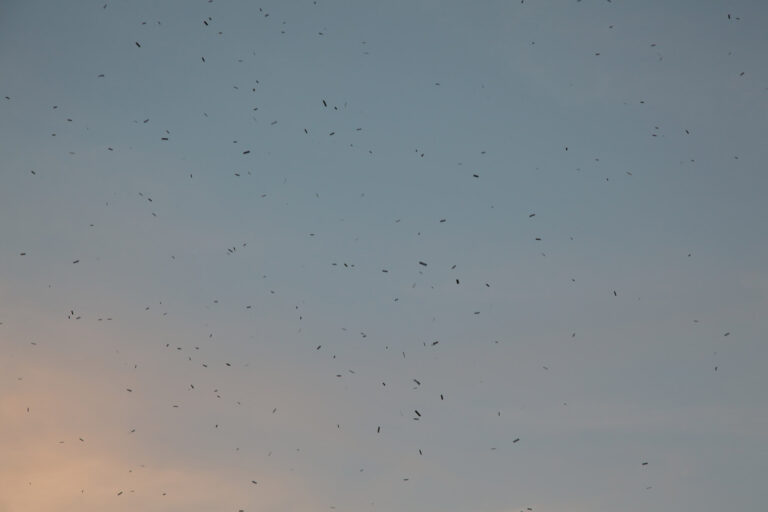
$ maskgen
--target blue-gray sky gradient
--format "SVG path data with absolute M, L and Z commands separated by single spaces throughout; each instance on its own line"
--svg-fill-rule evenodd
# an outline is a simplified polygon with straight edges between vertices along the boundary
M 761 1 L 370 2 L 112 1 L 8 1 L 0 6 L 0 428 L 0 512 L 72 511 L 323 510 L 536 512 L 759 509 L 768 499 L 763 479 L 768 472 L 767 225 L 768 7 Z

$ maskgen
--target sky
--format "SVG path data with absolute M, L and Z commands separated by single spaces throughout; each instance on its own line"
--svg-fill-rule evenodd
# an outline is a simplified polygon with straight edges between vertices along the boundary
M 768 144 L 768 4 L 759 0 L 370 1 L 120 0 L 3 0 L 0 4 L 0 474 L 0 512 L 203 511 L 552 512 L 761 509 L 768 500 L 768 342 Z

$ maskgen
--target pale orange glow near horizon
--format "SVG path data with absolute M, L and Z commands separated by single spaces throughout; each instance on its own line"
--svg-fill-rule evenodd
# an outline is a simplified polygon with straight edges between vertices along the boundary
M 121 425 L 115 406 L 96 411 L 91 405 L 95 399 L 107 399 L 102 382 L 65 374 L 53 368 L 39 371 L 60 384 L 55 388 L 45 381 L 43 389 L 0 395 L 0 454 L 0 512 L 74 512 L 82 509 L 123 511 L 136 510 L 236 510 L 257 501 L 261 510 L 312 510 L 308 502 L 302 503 L 299 479 L 287 473 L 280 478 L 252 465 L 254 474 L 259 473 L 258 490 L 247 491 L 242 472 L 202 460 L 154 456 L 152 443 L 138 443 L 131 440 L 132 433 Z
M 249 503 L 258 503 L 261 510 L 312 510 L 309 500 L 302 501 L 301 481 L 292 473 L 267 472 L 255 461 L 249 464 L 252 474 L 259 474 L 259 483 L 249 490 L 244 472 L 237 469 L 238 463 L 227 467 L 213 460 L 171 452 L 141 432 L 131 432 L 129 425 L 152 424 L 151 409 L 120 402 L 112 381 L 104 371 L 87 373 L 76 367 L 70 371 L 54 366 L 27 365 L 21 361 L 4 359 L 0 368 L 7 375 L 16 372 L 16 389 L 0 395 L 0 512 L 73 512 L 85 509 L 122 511 L 137 510 L 237 510 Z

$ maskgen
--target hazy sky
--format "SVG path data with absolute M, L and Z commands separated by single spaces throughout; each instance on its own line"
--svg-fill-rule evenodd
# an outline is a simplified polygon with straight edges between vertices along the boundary
M 535 512 L 760 510 L 768 500 L 768 172 L 768 5 L 763 0 L 583 1 L 296 1 L 2 0 L 0 9 L 0 512 L 256 511 Z

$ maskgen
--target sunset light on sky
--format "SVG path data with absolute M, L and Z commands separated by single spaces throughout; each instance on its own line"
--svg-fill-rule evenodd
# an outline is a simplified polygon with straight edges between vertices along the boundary
M 3 0 L 0 8 L 0 512 L 595 512 L 764 510 L 768 499 L 768 54 L 768 3 L 760 0 L 531 0 L 253 1 L 239 0 Z

